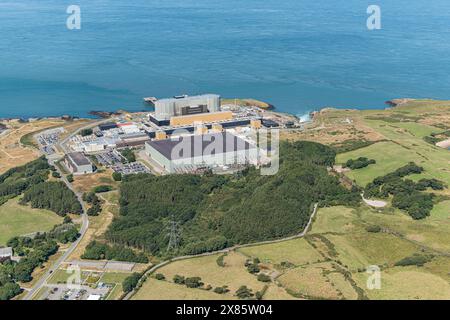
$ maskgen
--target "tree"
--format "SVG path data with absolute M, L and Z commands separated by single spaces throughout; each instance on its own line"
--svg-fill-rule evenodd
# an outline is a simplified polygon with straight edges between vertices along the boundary
M 63 223 L 66 224 L 72 223 L 72 219 L 68 216 L 65 216 L 63 220 Z
M 213 291 L 218 294 L 224 294 L 228 292 L 229 292 L 228 286 L 221 286 L 223 287 L 218 287 L 214 288 L 214 290 Z
M 185 284 L 185 277 L 183 276 L 177 275 L 176 274 L 173 278 L 174 283 L 177 284 Z
M 52 177 L 57 178 L 61 178 L 61 176 L 57 171 L 53 171 L 52 173 Z
M 80 131 L 80 135 L 83 137 L 88 136 L 93 134 L 93 130 L 91 129 L 84 129 Z
M 160 280 L 165 280 L 165 276 L 163 274 L 159 273 L 158 272 L 155 276 L 155 279 Z
M 136 157 L 133 151 L 132 150 L 127 148 L 121 151 L 122 156 L 126 159 L 122 162 L 125 162 L 132 163 L 136 161 Z
M 122 174 L 118 172 L 113 172 L 112 177 L 114 181 L 122 181 Z
M 236 296 L 240 299 L 248 299 L 254 296 L 251 289 L 247 288 L 247 286 L 243 285 L 245 286 L 241 286 L 236 292 Z
M 259 266 L 257 264 L 253 263 L 252 263 L 247 266 L 247 268 L 248 272 L 254 274 L 258 273 L 260 270 Z
M 271 277 L 265 274 L 262 273 L 258 275 L 257 280 L 263 282 L 271 282 Z
M 68 176 L 67 174 L 67 180 L 69 183 L 73 183 L 74 182 L 74 178 L 73 174 L 69 174 Z
M 204 284 L 205 283 L 201 282 L 201 278 L 199 277 L 189 277 L 185 279 L 185 285 L 189 288 L 198 288 L 203 286 Z
M 133 273 L 132 275 L 124 279 L 123 283 L 122 281 L 123 292 L 128 293 L 132 291 L 136 287 L 138 283 L 140 278 L 141 278 L 141 274 L 139 273 Z
M 3 285 L 0 285 L 0 301 L 3 300 L 9 300 L 21 293 L 21 289 L 19 285 L 13 282 L 9 282 Z

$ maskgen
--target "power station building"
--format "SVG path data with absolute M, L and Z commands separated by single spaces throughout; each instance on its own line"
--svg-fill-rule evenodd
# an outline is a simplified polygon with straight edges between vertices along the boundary
M 175 173 L 198 168 L 205 168 L 217 166 L 228 166 L 250 164 L 254 165 L 258 163 L 258 152 L 256 146 L 230 133 L 225 131 L 199 135 L 190 135 L 175 137 L 168 139 L 150 141 L 146 143 L 146 152 L 149 157 L 158 164 L 166 171 L 170 173 Z
M 206 95 L 190 96 L 183 96 L 167 99 L 162 99 L 155 102 L 155 113 L 150 118 L 151 121 L 160 126 L 173 125 L 173 126 L 191 124 L 196 121 L 217 121 L 228 120 L 232 118 L 232 114 L 220 112 L 221 99 L 219 95 L 211 94 L 204 94 Z

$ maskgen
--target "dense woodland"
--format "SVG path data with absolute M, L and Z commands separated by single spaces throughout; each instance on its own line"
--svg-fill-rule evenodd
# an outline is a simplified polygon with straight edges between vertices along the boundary
M 394 171 L 384 176 L 377 178 L 366 186 L 365 193 L 366 197 L 379 198 L 387 198 L 392 195 L 392 206 L 406 211 L 412 218 L 417 220 L 426 218 L 430 213 L 433 208 L 434 204 L 433 200 L 435 196 L 433 193 L 423 192 L 428 189 L 435 190 L 443 190 L 445 187 L 444 183 L 435 179 L 422 179 L 417 182 L 404 178 L 412 174 L 420 174 L 425 170 L 413 163 L 409 164 Z
M 85 252 L 82 256 L 83 259 L 100 260 L 107 259 L 105 260 L 126 261 L 140 263 L 148 263 L 148 259 L 146 255 L 142 253 L 136 253 L 131 249 L 120 245 L 116 245 L 110 246 L 109 245 L 93 241 L 86 248 Z
M 82 209 L 81 205 L 75 195 L 63 182 L 47 181 L 50 172 L 56 172 L 54 167 L 49 166 L 46 158 L 42 157 L 23 166 L 14 168 L 9 170 L 0 176 L 0 205 L 10 199 L 25 193 L 20 203 L 25 204 L 30 203 L 33 208 L 47 209 L 53 211 L 59 215 L 63 216 L 69 213 L 81 213 Z
M 82 207 L 74 193 L 61 181 L 52 181 L 50 182 L 46 182 L 40 183 L 31 187 L 25 192 L 21 202 L 22 204 L 30 203 L 33 208 L 47 209 L 53 211 L 59 215 L 64 216 L 69 213 L 80 214 L 82 213 Z
M 256 168 L 249 168 L 242 172 L 234 175 L 170 175 L 161 177 L 144 174 L 124 177 L 121 187 L 120 209 L 120 217 L 114 220 L 107 233 L 107 239 L 113 243 L 139 248 L 156 255 L 185 254 L 194 254 L 221 249 L 236 244 L 279 238 L 299 233 L 307 224 L 316 202 L 323 206 L 342 204 L 355 206 L 361 201 L 357 190 L 350 191 L 341 186 L 337 178 L 328 174 L 327 167 L 335 163 L 335 153 L 331 148 L 312 142 L 281 143 L 280 171 L 274 176 L 262 176 Z M 171 244 L 179 249 L 168 252 L 169 236 L 170 231 L 174 236 Z

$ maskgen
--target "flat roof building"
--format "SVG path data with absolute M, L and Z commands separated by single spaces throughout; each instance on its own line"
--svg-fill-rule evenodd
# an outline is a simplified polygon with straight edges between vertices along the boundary
M 98 126 L 101 131 L 105 131 L 116 128 L 118 127 L 116 123 L 110 122 L 105 123 L 101 124 Z
M 79 152 L 75 152 L 73 153 L 68 153 L 66 156 L 64 161 L 67 168 L 69 169 L 71 173 L 75 175 L 79 175 L 91 173 L 94 171 L 92 163 L 90 161 L 83 153 Z
M 257 164 L 258 154 L 256 146 L 228 132 L 217 132 L 208 134 L 196 135 L 189 135 L 177 137 L 173 137 L 169 139 L 151 141 L 146 143 L 146 151 L 149 157 L 155 161 L 169 173 L 173 173 L 200 168 L 219 166 L 228 166 L 250 164 Z

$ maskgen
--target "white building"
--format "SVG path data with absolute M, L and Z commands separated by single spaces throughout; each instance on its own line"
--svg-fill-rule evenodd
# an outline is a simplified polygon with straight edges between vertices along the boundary
M 176 98 L 167 99 L 163 99 L 156 101 L 155 106 L 155 118 L 159 120 L 168 120 L 172 117 L 176 116 L 180 116 L 196 114 L 210 112 L 216 112 L 220 111 L 220 103 L 221 99 L 219 95 L 211 94 L 204 94 L 206 95 L 192 96 L 184 96 Z
M 79 175 L 93 173 L 93 166 L 89 159 L 82 153 L 80 152 L 73 152 L 75 153 L 70 153 L 65 156 L 64 162 L 66 166 L 70 171 L 71 173 L 75 175 Z
M 249 164 L 257 165 L 258 161 L 258 151 L 256 146 L 228 132 L 218 132 L 201 135 L 190 135 L 175 137 L 170 139 L 150 141 L 146 143 L 146 151 L 150 158 L 156 162 L 169 173 L 175 173 L 179 170 L 219 166 L 227 166 Z

